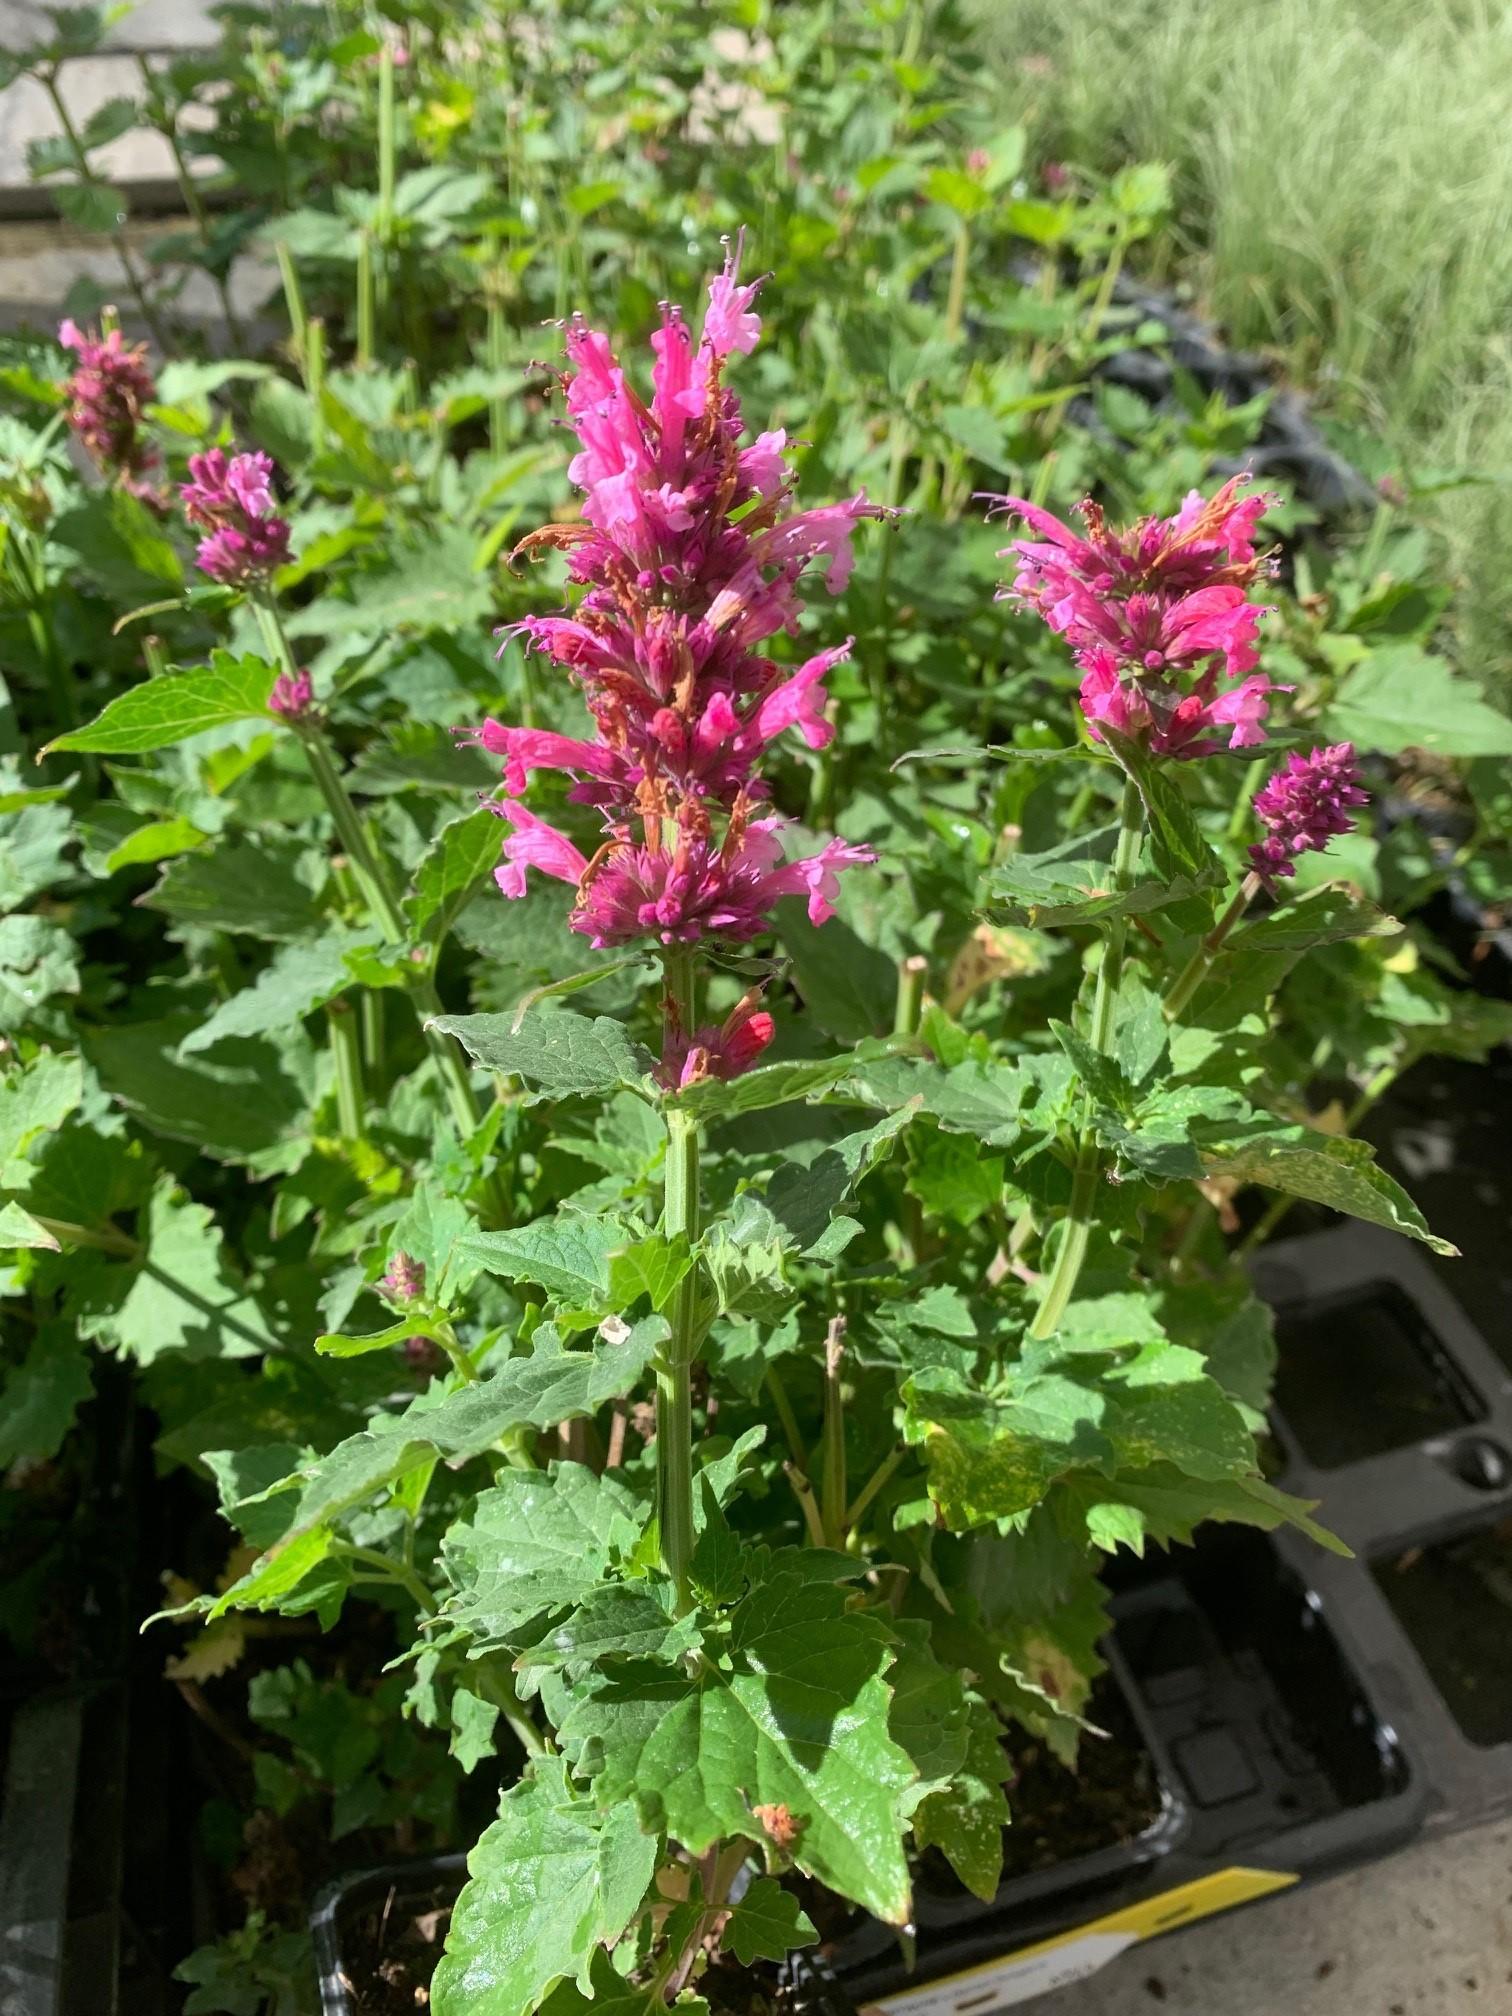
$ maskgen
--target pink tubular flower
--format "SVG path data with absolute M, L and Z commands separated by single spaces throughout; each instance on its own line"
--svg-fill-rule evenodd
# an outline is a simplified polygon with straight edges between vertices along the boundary
M 301 669 L 295 675 L 280 674 L 273 684 L 268 703 L 269 710 L 274 714 L 292 721 L 300 721 L 308 718 L 314 707 L 313 681 L 308 669 Z
M 768 790 L 758 770 L 768 746 L 792 730 L 815 752 L 833 740 L 824 682 L 853 640 L 784 668 L 756 648 L 778 632 L 798 630 L 800 579 L 813 566 L 837 593 L 851 572 L 851 538 L 859 520 L 886 515 L 859 495 L 839 504 L 783 515 L 790 488 L 787 433 L 769 430 L 744 447 L 740 407 L 721 381 L 727 358 L 750 352 L 759 337 L 755 283 L 741 284 L 733 253 L 709 288 L 709 306 L 696 344 L 679 309 L 666 306 L 654 337 L 649 404 L 630 385 L 606 337 L 575 321 L 567 332 L 566 406 L 579 446 L 569 472 L 585 494 L 581 522 L 538 531 L 518 549 L 562 548 L 583 594 L 571 612 L 525 619 L 512 630 L 552 658 L 581 688 L 596 733 L 590 739 L 488 720 L 466 738 L 502 758 L 506 797 L 490 806 L 510 827 L 495 880 L 506 897 L 523 897 L 530 868 L 576 886 L 570 926 L 598 947 L 688 945 L 708 937 L 743 945 L 770 929 L 778 900 L 800 896 L 814 924 L 832 917 L 843 870 L 876 859 L 870 849 L 833 838 L 811 856 L 787 859 L 781 819 L 758 815 Z M 669 1021 L 662 1071 L 666 1088 L 748 1069 L 771 1039 L 773 1026 L 752 995 L 721 1027 L 684 1030 Z M 566 774 L 569 800 L 601 814 L 603 840 L 589 859 L 570 838 L 519 802 L 536 770 Z
M 700 1028 L 687 1037 L 673 1027 L 668 1029 L 657 1077 L 666 1090 L 680 1089 L 709 1078 L 730 1079 L 752 1067 L 774 1038 L 775 1026 L 772 1016 L 759 1008 L 760 990 L 756 989 L 746 994 L 721 1025 Z
M 741 799 L 732 810 L 722 844 L 714 842 L 705 808 L 696 800 L 684 801 L 674 822 L 649 818 L 639 843 L 626 828 L 617 831 L 582 874 L 571 925 L 600 949 L 648 937 L 666 947 L 714 936 L 743 944 L 771 928 L 771 911 L 784 896 L 805 896 L 810 922 L 821 925 L 833 915 L 842 870 L 876 860 L 873 851 L 832 838 L 816 855 L 788 863 L 780 840 L 784 822 L 776 818 L 750 819 L 749 801 Z M 665 827 L 675 827 L 669 845 Z
M 1273 501 L 1265 492 L 1241 498 L 1242 478 L 1233 478 L 1209 500 L 1194 490 L 1171 519 L 1148 517 L 1122 532 L 1109 531 L 1099 507 L 1089 500 L 1081 506 L 1085 537 L 1026 499 L 1004 498 L 997 502 L 1041 536 L 1016 540 L 1006 549 L 1018 562 L 1014 582 L 1000 593 L 1037 612 L 1052 630 L 1065 637 L 1084 675 L 1080 703 L 1095 737 L 1099 722 L 1130 736 L 1145 737 L 1155 753 L 1190 758 L 1261 741 L 1272 683 L 1258 666 L 1258 624 L 1266 610 L 1248 600 L 1247 589 L 1269 567 L 1253 546 L 1256 522 Z
M 127 346 L 119 328 L 101 336 L 90 336 L 71 320 L 64 320 L 57 331 L 60 345 L 76 354 L 78 361 L 66 385 L 69 427 L 100 468 L 157 512 L 165 509 L 162 495 L 148 478 L 160 458 L 142 432 L 144 409 L 157 398 L 157 387 L 146 361 L 146 345 Z
M 1350 811 L 1367 803 L 1368 795 L 1359 784 L 1353 745 L 1348 742 L 1312 750 L 1306 757 L 1294 752 L 1254 797 L 1253 808 L 1265 829 L 1265 837 L 1248 849 L 1253 867 L 1268 888 L 1278 879 L 1293 877 L 1295 859 L 1304 853 L 1326 850 L 1331 838 L 1352 831 L 1356 823 Z
M 290 558 L 290 527 L 276 512 L 273 489 L 274 463 L 265 453 L 242 453 L 228 458 L 223 449 L 217 448 L 189 457 L 190 482 L 180 487 L 188 522 L 206 532 L 197 550 L 197 565 L 213 579 L 226 585 L 245 588 L 262 584 Z

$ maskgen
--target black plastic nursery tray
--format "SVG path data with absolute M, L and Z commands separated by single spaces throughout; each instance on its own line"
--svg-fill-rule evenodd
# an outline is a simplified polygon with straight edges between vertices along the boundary
M 1321 1555 L 1295 1535 L 1279 1536 L 1282 1557 L 1305 1569 L 1332 1625 L 1424 1786 L 1426 1828 L 1443 1832 L 1512 1814 L 1512 1355 L 1505 1335 L 1487 1338 L 1471 1323 L 1435 1271 L 1406 1241 L 1369 1227 L 1353 1225 L 1275 1246 L 1256 1264 L 1257 1285 L 1276 1309 L 1279 1358 L 1276 1431 L 1285 1463 L 1278 1482 L 1290 1492 L 1323 1499 L 1323 1518 L 1354 1550 L 1354 1561 Z

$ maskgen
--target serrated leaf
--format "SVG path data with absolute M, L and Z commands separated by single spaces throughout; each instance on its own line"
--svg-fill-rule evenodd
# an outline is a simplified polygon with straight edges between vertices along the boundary
M 224 930 L 273 941 L 300 940 L 323 929 L 327 921 L 318 899 L 319 878 L 323 879 L 323 867 L 309 849 L 296 843 L 234 841 L 192 852 L 173 861 L 154 888 L 139 900 L 144 907 L 160 911 L 176 923 L 205 930 Z
M 25 1150 L 40 1133 L 54 1131 L 79 1106 L 83 1095 L 82 1061 L 76 1056 L 46 1051 L 0 1082 L 0 1168 Z
M 1176 779 L 1182 766 L 1164 764 L 1152 757 L 1146 749 L 1108 728 L 1101 736 L 1138 791 L 1149 824 L 1151 861 L 1159 874 L 1172 880 L 1183 880 L 1193 887 L 1209 886 L 1221 878 L 1221 867 L 1204 837 Z
M 15 1249 L 37 1249 L 57 1252 L 62 1250 L 58 1238 L 13 1199 L 0 1204 L 0 1250 Z
M 610 1256 L 608 1298 L 610 1307 L 622 1311 L 631 1307 L 643 1295 L 649 1298 L 653 1311 L 662 1311 L 693 1264 L 687 1237 L 681 1233 L 670 1239 L 659 1231 L 638 1239 Z
M 216 651 L 208 668 L 149 679 L 112 700 L 92 724 L 54 739 L 43 753 L 64 749 L 110 754 L 138 754 L 169 746 L 204 731 L 251 718 L 266 718 L 276 669 L 259 658 Z
M 972 1135 L 991 1148 L 1014 1146 L 1022 1131 L 1021 1112 L 1032 1082 L 1017 1065 L 969 1058 L 947 1069 L 927 1060 L 893 1057 L 862 1065 L 854 1073 L 850 1085 L 860 1099 L 895 1110 L 913 1103 L 948 1132 Z
M 1316 946 L 1362 937 L 1394 935 L 1403 928 L 1396 918 L 1338 888 L 1325 886 L 1289 901 L 1271 915 L 1241 925 L 1225 940 L 1225 950 L 1231 953 L 1270 953 L 1308 950 Z
M 224 1235 L 208 1208 L 187 1198 L 169 1176 L 159 1181 L 148 1206 L 141 1259 L 79 1274 L 69 1302 L 81 1334 L 147 1367 L 168 1351 L 196 1358 L 235 1358 L 255 1355 L 278 1344 L 257 1305 L 230 1271 Z
M 586 1994 L 574 1982 L 562 1981 L 541 2006 L 541 2016 L 635 2016 L 661 2016 L 668 2006 L 661 1984 L 655 1980 L 639 1985 L 617 1972 L 607 1953 L 599 1948 L 592 1957 L 590 1990 Z M 709 2002 L 690 1990 L 684 1990 L 670 2006 L 677 2016 L 709 2016 Z M 675 1913 L 667 1915 L 667 1933 L 673 1932 Z M 684 1937 L 692 1935 L 691 1923 Z
M 970 1701 L 966 1760 L 949 1784 L 927 1795 L 914 1814 L 915 1839 L 921 1851 L 932 1846 L 945 1856 L 966 1888 L 985 1902 L 992 1903 L 1001 1880 L 1003 1863 L 1003 1830 L 1010 1822 L 1009 1804 L 1002 1787 L 1012 1767 L 1003 1743 L 1003 1727 L 989 1703 L 976 1697 Z
M 488 1700 L 459 1685 L 453 1692 L 450 1708 L 452 1726 L 448 1749 L 465 1773 L 471 1773 L 477 1765 L 494 1754 L 493 1734 L 500 1712 L 497 1703 Z
M 434 2016 L 530 2016 L 556 1982 L 576 1979 L 585 1994 L 595 1985 L 591 1966 L 605 1942 L 617 1938 L 641 1906 L 655 1868 L 658 1842 L 640 1831 L 634 1808 L 626 1802 L 605 1813 L 575 1793 L 561 1757 L 537 1758 L 528 1777 L 505 1793 L 499 1814 L 468 1857 L 469 1879 L 454 1908 L 445 1951 L 430 1988 Z
M 314 1348 L 318 1355 L 344 1358 L 364 1355 L 381 1350 L 394 1350 L 417 1332 L 417 1322 L 412 1319 L 399 1321 L 378 1332 L 365 1334 L 327 1333 L 316 1336 Z
M 1328 739 L 1350 740 L 1365 748 L 1393 756 L 1410 747 L 1447 756 L 1512 756 L 1512 717 L 1491 705 L 1471 681 L 1456 676 L 1449 662 L 1410 643 L 1375 649 L 1339 680 L 1325 714 Z
M 602 1584 L 612 1561 L 633 1549 L 645 1526 L 649 1508 L 613 1476 L 600 1476 L 578 1463 L 559 1463 L 548 1472 L 508 1470 L 478 1496 L 468 1516 L 452 1525 L 443 1539 L 440 1560 L 453 1589 L 441 1608 L 446 1624 L 465 1633 L 472 1655 L 500 1648 L 514 1650 L 537 1643 L 546 1622 L 573 1608 Z
M 500 859 L 501 831 L 499 819 L 485 808 L 450 821 L 439 830 L 415 872 L 413 890 L 405 906 L 414 934 L 440 941 L 449 929 L 451 922 L 478 884 Z
M 752 1882 L 726 1921 L 722 1943 L 740 1965 L 750 1967 L 760 1960 L 780 1961 L 793 1949 L 817 1943 L 819 1934 L 800 1904 L 798 1898 L 771 1878 L 762 1877 Z
M 252 986 L 240 991 L 218 1006 L 205 1021 L 189 1031 L 179 1046 L 180 1057 L 213 1047 L 227 1038 L 275 1035 L 335 998 L 353 983 L 346 953 L 371 945 L 373 931 L 332 926 L 319 941 L 284 946 Z
M 21 1458 L 40 1460 L 55 1456 L 72 1426 L 77 1409 L 93 1393 L 90 1354 L 75 1340 L 54 1330 L 34 1338 L 23 1361 L 6 1371 L 0 1402 L 0 1471 L 7 1470 Z M 18 1207 L 0 1207 L 0 1244 L 17 1243 L 7 1235 L 6 1216 Z
M 1074 835 L 1043 853 L 1015 854 L 988 874 L 985 887 L 987 912 L 995 921 L 1033 926 L 1093 922 L 1117 916 L 1143 915 L 1182 902 L 1223 879 L 1216 857 L 1201 874 L 1158 872 L 1145 853 L 1130 888 L 1120 892 L 1113 887 L 1112 863 L 1120 831 L 1115 824 L 1088 835 Z
M 776 1172 L 768 1184 L 762 1202 L 781 1235 L 803 1253 L 812 1253 L 829 1231 L 836 1212 L 870 1172 L 890 1153 L 893 1143 L 914 1116 L 913 1108 L 906 1106 L 870 1127 L 821 1146 L 807 1161 L 789 1160 Z
M 524 1079 L 537 1098 L 632 1091 L 648 1097 L 647 1080 L 654 1064 L 650 1054 L 630 1039 L 621 1024 L 605 1016 L 589 1019 L 566 1009 L 528 1015 L 517 1030 L 512 1016 L 498 1015 L 439 1018 L 430 1026 L 457 1039 L 478 1066 Z
M 887 1732 L 892 1633 L 876 1614 L 851 1608 L 843 1585 L 811 1578 L 778 1555 L 769 1574 L 730 1612 L 728 1649 L 715 1668 L 696 1677 L 657 1665 L 630 1662 L 576 1695 L 558 1731 L 565 1748 L 594 1772 L 594 1792 L 603 1807 L 638 1810 L 646 1827 L 666 1832 L 694 1856 L 731 1837 L 764 1839 L 753 1805 L 785 1805 L 799 1830 L 792 1852 L 797 1865 L 892 1924 L 906 1923 L 912 1903 L 902 1840 L 904 1816 L 915 1776 L 911 1762 Z
M 896 1047 L 890 1042 L 864 1042 L 848 1055 L 829 1059 L 780 1062 L 757 1068 L 730 1080 L 707 1079 L 669 1096 L 668 1104 L 699 1118 L 720 1121 L 818 1096 L 873 1059 L 891 1055 Z
M 560 1307 L 577 1315 L 603 1313 L 611 1310 L 611 1257 L 628 1249 L 635 1242 L 634 1230 L 616 1218 L 582 1216 L 566 1210 L 511 1230 L 473 1233 L 460 1243 L 467 1257 L 487 1272 L 506 1280 L 531 1282 L 543 1287 Z
M 1365 1141 L 1326 1135 L 1304 1126 L 1278 1126 L 1226 1143 L 1204 1142 L 1200 1152 L 1204 1169 L 1210 1174 L 1258 1184 L 1306 1199 L 1419 1240 L 1446 1257 L 1457 1257 L 1459 1249 L 1431 1232 L 1407 1193 L 1376 1164 L 1372 1147 Z
M 308 1116 L 309 1092 L 296 1076 L 308 1051 L 287 1040 L 279 1044 L 236 1037 L 220 1044 L 214 1057 L 196 1057 L 191 1064 L 179 1061 L 177 1050 L 192 1025 L 183 1017 L 170 1021 L 116 1024 L 87 1032 L 84 1051 L 110 1095 L 156 1133 L 200 1147 L 215 1159 L 232 1161 L 260 1155 L 296 1138 Z

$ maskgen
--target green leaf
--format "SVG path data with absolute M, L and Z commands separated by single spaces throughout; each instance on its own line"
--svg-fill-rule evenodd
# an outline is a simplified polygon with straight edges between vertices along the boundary
M 1016 854 L 987 874 L 986 911 L 994 921 L 1032 926 L 1093 922 L 1110 917 L 1146 914 L 1183 901 L 1222 880 L 1222 870 L 1214 856 L 1200 873 L 1166 872 L 1153 862 L 1147 845 L 1130 889 L 1120 892 L 1113 888 L 1112 865 L 1120 828 L 1115 824 L 1089 835 L 1075 834 L 1047 852 Z
M 372 943 L 372 929 L 346 929 L 332 925 L 325 936 L 312 943 L 288 945 L 280 950 L 254 984 L 221 1003 L 205 1021 L 190 1031 L 178 1047 L 180 1057 L 213 1047 L 227 1038 L 272 1035 L 285 1030 L 350 987 L 353 979 L 345 954 Z
M 904 1386 L 906 1435 L 925 1447 L 930 1492 L 951 1528 L 962 1531 L 1027 1512 L 1042 1500 L 1056 1481 L 1086 1470 L 1111 1478 L 1121 1470 L 1167 1460 L 1189 1475 L 1208 1480 L 1240 1477 L 1255 1470 L 1253 1443 L 1241 1413 L 1209 1376 L 1198 1352 L 1165 1343 L 1144 1343 L 1130 1359 L 1111 1352 L 1081 1356 L 1073 1340 L 1062 1370 L 1040 1370 L 1044 1358 L 1013 1368 L 995 1390 L 982 1390 L 946 1368 L 920 1370 Z
M 0 1406 L 0 1470 L 7 1470 L 20 1459 L 47 1460 L 57 1453 L 73 1424 L 78 1407 L 92 1395 L 90 1355 L 76 1340 L 50 1331 L 34 1338 L 23 1361 L 6 1372 Z M 5 1219 L 17 1206 L 0 1207 L 0 1245 L 9 1243 Z
M 0 1250 L 15 1249 L 35 1249 L 57 1252 L 62 1250 L 58 1238 L 13 1199 L 0 1204 Z
M 918 1133 L 911 1141 L 906 1189 L 931 1215 L 967 1228 L 1002 1202 L 1005 1171 L 1004 1158 L 984 1155 L 981 1144 L 964 1135 L 928 1130 Z
M 541 2016 L 661 2016 L 668 2007 L 661 1984 L 654 1980 L 638 1986 L 618 1972 L 607 1953 L 601 1948 L 593 1952 L 590 1989 L 586 1995 L 574 1982 L 562 1981 L 541 2006 Z M 709 2016 L 709 2003 L 689 1990 L 682 1991 L 671 2006 L 678 2016 Z M 672 1927 L 677 1912 L 668 1915 L 667 1925 Z M 677 1908 L 685 1912 L 690 1908 L 686 1905 Z
M 892 1924 L 907 1922 L 912 1900 L 901 1835 L 915 1768 L 888 1733 L 891 1632 L 875 1613 L 851 1608 L 844 1586 L 816 1579 L 780 1554 L 766 1577 L 730 1612 L 727 1648 L 714 1666 L 695 1677 L 660 1665 L 630 1661 L 574 1696 L 558 1731 L 565 1748 L 594 1773 L 594 1791 L 602 1807 L 637 1810 L 647 1828 L 670 1835 L 694 1856 L 729 1838 L 765 1839 L 754 1805 L 785 1805 L 799 1829 L 792 1853 L 798 1866 Z
M 762 1202 L 781 1235 L 801 1252 L 811 1253 L 823 1240 L 837 1211 L 870 1172 L 888 1156 L 895 1141 L 914 1116 L 911 1108 L 905 1107 L 872 1126 L 817 1148 L 805 1163 L 793 1158 L 781 1165 L 769 1183 Z
M 1225 950 L 1231 953 L 1267 953 L 1305 950 L 1320 945 L 1356 938 L 1399 934 L 1403 927 L 1396 918 L 1338 888 L 1325 886 L 1285 903 L 1271 915 L 1240 925 L 1225 942 Z
M 530 1776 L 505 1792 L 499 1814 L 468 1857 L 469 1879 L 454 1908 L 445 1952 L 430 1988 L 434 2016 L 530 2016 L 556 1982 L 575 1979 L 586 1995 L 594 1985 L 592 1966 L 604 1943 L 616 1939 L 640 1909 L 657 1862 L 657 1841 L 639 1830 L 634 1807 L 625 1802 L 605 1813 L 575 1793 L 561 1757 L 535 1759 Z
M 1151 860 L 1159 873 L 1174 880 L 1183 879 L 1195 888 L 1220 880 L 1222 870 L 1176 780 L 1181 768 L 1154 760 L 1144 748 L 1110 729 L 1100 733 L 1123 770 L 1136 786 L 1149 823 Z
M 453 1692 L 450 1707 L 452 1726 L 449 1749 L 465 1773 L 471 1773 L 477 1765 L 492 1756 L 494 1751 L 493 1733 L 501 1711 L 497 1705 L 459 1685 Z
M 172 863 L 154 888 L 140 900 L 142 906 L 159 911 L 181 926 L 209 930 L 222 930 L 273 941 L 302 939 L 324 929 L 327 920 L 317 897 L 325 875 L 324 864 L 313 851 L 295 842 L 272 843 L 266 839 L 256 843 L 238 840 L 188 854 Z
M 207 1207 L 189 1200 L 170 1177 L 162 1178 L 149 1203 L 142 1259 L 127 1265 L 102 1263 L 93 1275 L 80 1271 L 69 1301 L 81 1334 L 148 1366 L 166 1352 L 183 1352 L 194 1358 L 228 1358 L 254 1355 L 277 1345 L 257 1305 L 231 1273 L 224 1234 Z
M 413 891 L 406 905 L 413 932 L 439 942 L 474 889 L 500 859 L 501 835 L 499 818 L 484 807 L 448 822 L 439 830 L 415 872 Z
M 1394 756 L 1407 748 L 1420 748 L 1442 756 L 1512 756 L 1512 718 L 1490 704 L 1470 681 L 1456 676 L 1448 661 L 1409 643 L 1374 650 L 1339 681 L 1324 720 L 1328 738 L 1353 741 L 1363 748 Z
M 610 1256 L 622 1252 L 634 1242 L 634 1232 L 616 1218 L 581 1216 L 565 1210 L 511 1230 L 475 1233 L 461 1242 L 467 1256 L 488 1272 L 506 1280 L 532 1282 L 546 1289 L 554 1301 L 573 1312 L 607 1312 L 612 1306 Z
M 342 1358 L 359 1356 L 382 1350 L 393 1350 L 418 1332 L 423 1334 L 426 1327 L 415 1319 L 401 1319 L 379 1332 L 362 1335 L 331 1333 L 317 1335 L 313 1347 L 318 1355 Z
M 608 1298 L 610 1306 L 621 1311 L 628 1309 L 644 1294 L 655 1311 L 662 1312 L 693 1263 L 687 1236 L 680 1234 L 670 1239 L 658 1231 L 611 1255 L 609 1273 Z
M 565 1009 L 529 1015 L 517 1030 L 512 1016 L 498 1015 L 437 1018 L 430 1026 L 459 1040 L 475 1063 L 483 1068 L 524 1079 L 538 1098 L 609 1093 L 624 1089 L 648 1096 L 646 1081 L 654 1065 L 649 1053 L 631 1041 L 621 1024 L 607 1017 L 587 1018 Z
M 947 1069 L 926 1060 L 891 1057 L 857 1068 L 850 1083 L 860 1099 L 895 1110 L 911 1104 L 930 1116 L 947 1132 L 972 1135 L 989 1147 L 1011 1147 L 1022 1133 L 1021 1113 L 1032 1084 L 1023 1069 L 995 1060 L 967 1059 Z
M 1225 1143 L 1204 1143 L 1200 1150 L 1203 1167 L 1210 1174 L 1254 1183 L 1300 1197 L 1419 1240 L 1441 1255 L 1456 1258 L 1459 1248 L 1431 1233 L 1409 1195 L 1375 1163 L 1373 1148 L 1365 1141 L 1324 1135 L 1305 1126 L 1272 1125 L 1265 1130 Z
M 249 1159 L 293 1144 L 308 1118 L 309 1089 L 298 1080 L 308 1053 L 295 1043 L 233 1038 L 219 1044 L 214 1057 L 196 1057 L 191 1065 L 179 1061 L 177 1051 L 193 1025 L 184 1017 L 169 1021 L 115 1024 L 87 1032 L 84 1049 L 109 1094 L 156 1133 L 200 1147 L 217 1160 Z
M 138 498 L 115 486 L 89 493 L 59 517 L 50 533 L 59 545 L 74 553 L 117 602 L 130 606 L 148 596 L 162 596 L 165 588 L 177 596 L 183 587 L 183 563 L 178 551 L 166 534 L 161 520 Z
M 732 1080 L 707 1079 L 670 1096 L 667 1103 L 700 1118 L 720 1120 L 813 1098 L 833 1087 L 870 1059 L 893 1055 L 894 1044 L 867 1041 L 847 1055 L 828 1059 L 780 1062 L 751 1070 Z
M 441 1563 L 453 1589 L 441 1608 L 445 1624 L 466 1633 L 471 1657 L 495 1649 L 517 1650 L 537 1643 L 548 1621 L 573 1608 L 603 1583 L 611 1564 L 631 1552 L 644 1529 L 649 1509 L 612 1475 L 600 1476 L 576 1463 L 559 1463 L 546 1472 L 506 1470 L 475 1500 L 470 1514 L 450 1527 L 441 1543 Z
M 638 1384 L 652 1358 L 669 1333 L 665 1320 L 653 1316 L 635 1325 L 620 1344 L 599 1340 L 590 1348 L 565 1350 L 553 1325 L 542 1325 L 535 1334 L 530 1355 L 509 1361 L 483 1385 L 509 1426 L 528 1425 L 543 1428 L 594 1413 L 608 1400 L 622 1397 Z
M 120 695 L 88 726 L 54 739 L 42 753 L 66 749 L 108 754 L 138 754 L 178 743 L 202 732 L 250 718 L 265 718 L 276 670 L 259 658 L 216 651 L 208 668 L 149 679 Z
M 59 925 L 41 916 L 14 915 L 0 918 L 0 1026 L 15 1029 L 24 1026 L 38 1009 L 58 995 L 79 993 L 81 980 L 74 938 Z
M 898 982 L 897 968 L 886 955 L 863 941 L 840 917 L 832 918 L 822 927 L 810 923 L 803 899 L 785 899 L 777 906 L 778 934 L 783 947 L 792 959 L 794 984 L 817 1024 L 842 1043 L 850 1044 L 886 1033 L 893 1024 Z
M 0 1082 L 0 1168 L 24 1151 L 39 1134 L 56 1130 L 79 1105 L 83 1096 L 83 1073 L 81 1060 L 75 1055 L 44 1052 Z
M 726 1921 L 722 1943 L 741 1966 L 750 1967 L 760 1960 L 780 1961 L 794 1948 L 817 1943 L 819 1935 L 796 1896 L 771 1878 L 764 1877 L 752 1882 Z
M 969 1703 L 968 1743 L 965 1761 L 950 1783 L 926 1796 L 914 1814 L 915 1839 L 921 1851 L 933 1846 L 944 1854 L 962 1883 L 984 1902 L 993 1902 L 1001 1881 L 1003 1861 L 1003 1831 L 1011 1818 L 1003 1786 L 1013 1766 L 1003 1743 L 1003 1727 L 989 1703 L 973 1696 Z

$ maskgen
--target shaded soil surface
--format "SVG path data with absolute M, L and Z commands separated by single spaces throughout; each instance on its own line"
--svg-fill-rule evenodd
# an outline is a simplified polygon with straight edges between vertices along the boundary
M 1007 1789 L 1012 1821 L 1005 1835 L 1005 1881 L 1139 1838 L 1161 1814 L 1162 1798 L 1154 1764 L 1122 1691 L 1106 1676 L 1095 1685 L 1087 1717 L 1106 1736 L 1083 1738 L 1075 1771 L 1068 1770 L 1046 1747 L 1016 1730 L 1004 1737 L 1015 1771 Z
M 1512 1520 L 1373 1563 L 1374 1576 L 1469 1741 L 1488 1746 L 1512 1741 L 1512 1688 L 1508 1682 L 1508 1652 L 1512 1642 Z
M 429 2006 L 429 1985 L 440 1958 L 459 1882 L 454 1878 L 414 1892 L 402 1892 L 396 1887 L 351 1917 L 343 1917 L 341 1927 L 345 1982 L 357 2016 L 411 2016 Z

